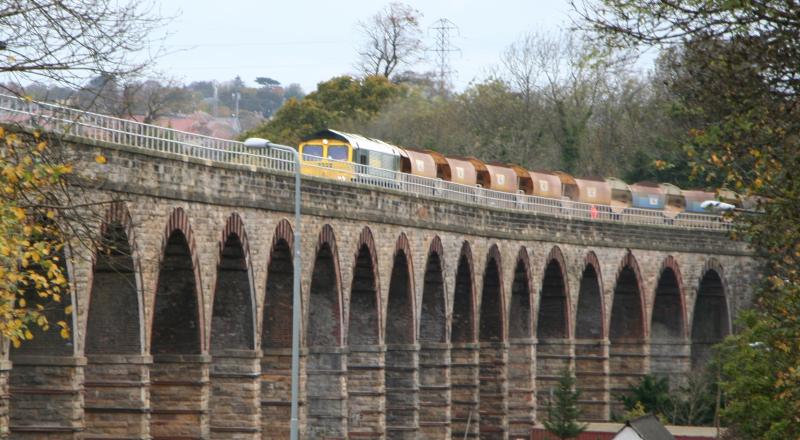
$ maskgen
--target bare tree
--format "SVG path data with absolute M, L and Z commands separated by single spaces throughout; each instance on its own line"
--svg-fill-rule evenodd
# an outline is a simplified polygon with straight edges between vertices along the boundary
M 160 54 L 157 33 L 166 20 L 155 14 L 153 4 L 136 0 L 4 0 L 0 5 L 0 80 L 16 83 L 38 80 L 74 87 L 93 77 L 116 78 L 140 72 L 151 63 L 154 57 Z
M 388 78 L 400 64 L 407 65 L 420 61 L 424 48 L 421 38 L 422 32 L 420 26 L 421 12 L 405 4 L 394 2 L 365 22 L 359 23 L 366 38 L 363 49 L 358 53 L 361 57 L 359 68 L 365 75 L 381 75 Z
M 580 147 L 596 106 L 609 92 L 612 80 L 617 71 L 626 67 L 626 58 L 619 54 L 600 51 L 590 43 L 571 33 L 546 34 L 539 32 L 525 35 L 507 49 L 502 60 L 509 82 L 523 98 L 523 117 L 537 111 L 547 114 L 546 128 L 560 148 L 561 164 L 567 171 L 576 171 L 580 160 Z

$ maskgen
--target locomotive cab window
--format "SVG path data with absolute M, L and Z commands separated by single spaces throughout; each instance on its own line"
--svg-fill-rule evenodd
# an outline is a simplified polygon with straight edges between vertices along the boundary
M 347 161 L 349 154 L 349 150 L 348 146 L 344 145 L 328 145 L 327 150 L 327 158 L 329 159 L 343 161 Z
M 307 144 L 302 146 L 303 159 L 307 161 L 320 161 L 323 157 L 323 145 Z

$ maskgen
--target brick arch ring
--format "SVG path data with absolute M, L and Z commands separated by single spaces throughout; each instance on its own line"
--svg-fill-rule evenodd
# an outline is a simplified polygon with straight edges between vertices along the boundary
M 334 274 L 336 286 L 336 294 L 337 306 L 335 311 L 337 320 L 336 325 L 336 332 L 338 344 L 341 348 L 344 344 L 343 319 L 343 291 L 338 249 L 333 228 L 330 224 L 324 224 L 319 234 L 315 250 L 315 258 L 326 245 L 331 253 L 334 270 Z
M 565 257 L 559 246 L 555 245 L 549 252 L 545 260 L 545 264 L 542 274 L 542 283 L 544 282 L 546 271 L 550 264 L 554 261 L 558 264 L 559 270 L 564 286 L 565 303 L 564 320 L 566 326 L 568 339 L 573 337 L 573 328 L 570 317 L 571 305 L 569 282 L 567 275 L 567 269 Z M 538 306 L 537 308 L 537 318 L 538 316 Z
M 660 282 L 665 270 L 670 269 L 674 275 L 678 286 L 681 312 L 682 330 L 684 338 L 688 337 L 689 333 L 687 321 L 686 292 L 679 265 L 677 261 L 672 255 L 668 255 L 663 261 L 660 269 L 658 282 Z
M 205 305 L 199 261 L 197 251 L 196 241 L 187 215 L 183 208 L 178 207 L 173 209 L 166 223 L 162 240 L 158 267 L 160 268 L 168 241 L 172 234 L 177 231 L 181 232 L 184 236 L 188 245 L 192 267 L 192 271 L 195 279 L 195 285 L 197 300 L 198 327 L 201 353 L 207 352 L 205 324 L 205 314 L 204 316 Z M 148 324 L 148 328 L 152 328 L 153 314 Z M 155 288 L 154 296 L 158 290 L 158 287 Z M 155 304 L 155 298 L 153 298 L 153 304 Z
M 606 318 L 606 304 L 604 292 L 604 287 L 601 266 L 598 257 L 594 251 L 589 251 L 584 258 L 584 263 L 583 270 L 590 266 L 592 267 L 596 275 L 597 279 L 598 288 L 600 296 L 601 328 L 601 339 L 607 337 L 608 333 Z
M 639 266 L 637 261 L 631 250 L 627 249 L 625 254 L 622 259 L 618 268 L 615 280 L 615 290 L 623 271 L 627 268 L 631 269 L 634 275 L 639 296 L 639 301 L 641 321 L 642 338 L 646 338 L 649 336 L 646 316 L 646 312 L 643 283 Z M 612 309 L 613 307 L 613 297 L 612 299 Z

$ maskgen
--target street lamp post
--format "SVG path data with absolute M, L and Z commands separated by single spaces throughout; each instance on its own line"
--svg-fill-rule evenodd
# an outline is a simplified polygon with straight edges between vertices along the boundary
M 291 385 L 291 407 L 290 440 L 297 440 L 299 429 L 298 425 L 299 373 L 299 349 L 300 345 L 301 305 L 300 283 L 301 271 L 301 166 L 299 152 L 292 147 L 273 143 L 268 140 L 259 138 L 247 138 L 244 143 L 246 147 L 255 148 L 269 148 L 286 152 L 292 155 L 295 163 L 295 216 L 293 254 L 293 291 L 292 336 Z

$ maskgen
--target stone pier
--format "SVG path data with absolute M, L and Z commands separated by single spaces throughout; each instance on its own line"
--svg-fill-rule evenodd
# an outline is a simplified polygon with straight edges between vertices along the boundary
M 385 399 L 384 374 L 386 348 L 380 345 L 349 346 L 347 365 L 348 432 L 351 437 L 377 439 L 384 439 L 386 423 L 385 418 Z
M 209 355 L 159 354 L 153 356 L 154 360 L 151 369 L 151 434 L 154 440 L 180 438 L 206 439 L 210 437 L 209 422 L 209 368 L 211 359 Z
M 503 440 L 508 438 L 507 364 L 508 360 L 508 344 L 504 342 L 480 342 L 479 396 L 480 439 L 490 439 Z
M 308 425 L 306 429 L 307 438 L 346 439 L 348 429 L 347 416 L 347 359 L 346 350 L 336 347 L 310 347 L 306 365 L 306 386 L 307 416 Z
M 535 422 L 535 413 L 536 403 L 535 398 L 536 340 L 531 338 L 510 339 L 509 350 L 508 379 L 508 416 L 509 438 L 514 439 L 524 438 L 528 439 Z
M 419 394 L 419 344 L 392 344 L 387 346 L 386 357 L 386 380 L 385 384 L 386 394 L 386 404 L 385 413 L 386 433 L 387 439 L 404 439 L 413 440 L 417 438 L 419 427 L 419 411 L 420 407 Z
M 291 348 L 263 348 L 261 362 L 261 392 L 260 396 L 261 410 L 261 425 L 262 439 L 284 439 L 289 436 L 291 411 Z M 299 409 L 305 409 L 305 399 L 299 399 L 298 403 Z M 301 354 L 300 361 L 301 367 L 305 362 L 305 350 Z M 305 411 L 299 411 L 301 415 Z
M 152 357 L 139 355 L 102 355 L 96 354 L 87 356 L 88 361 L 85 370 L 85 418 L 86 432 L 83 438 L 87 440 L 116 438 L 123 439 L 150 439 L 150 367 L 152 363 Z
M 479 438 L 480 420 L 478 403 L 480 382 L 479 381 L 479 361 L 480 347 L 478 343 L 468 343 L 453 343 L 451 350 L 451 362 L 450 366 L 451 386 L 451 433 L 454 438 Z
M 420 347 L 419 360 L 419 415 L 420 435 L 425 438 L 435 439 L 442 438 L 450 438 L 451 402 L 451 387 L 450 383 L 451 375 L 450 360 L 451 354 L 450 343 L 423 342 Z
M 624 409 L 621 402 L 613 398 L 614 395 L 626 393 L 630 387 L 639 384 L 643 377 L 649 373 L 648 346 L 645 341 L 629 340 L 612 341 L 609 348 L 609 390 L 611 395 L 610 414 L 612 418 L 616 415 L 621 415 Z
M 85 357 L 25 355 L 13 356 L 13 368 L 10 378 L 11 407 L 9 424 L 14 439 L 48 440 L 77 439 L 84 427 L 84 409 L 83 392 Z
M 582 419 L 589 421 L 602 421 L 609 420 L 609 412 L 608 355 L 609 344 L 607 340 L 595 339 L 576 339 L 574 344 L 576 389 L 580 390 L 579 407 L 582 413 Z
M 547 416 L 547 409 L 550 398 L 551 390 L 555 390 L 558 384 L 558 380 L 562 371 L 566 369 L 570 369 L 571 363 L 571 341 L 566 338 L 548 338 L 544 339 L 539 339 L 536 349 L 536 379 L 537 401 L 537 420 L 544 420 Z
M 211 397 L 209 402 L 211 439 L 250 440 L 261 440 L 260 398 L 261 392 L 260 370 L 261 366 L 261 352 L 257 350 L 225 350 L 213 355 L 210 372 L 211 386 Z

